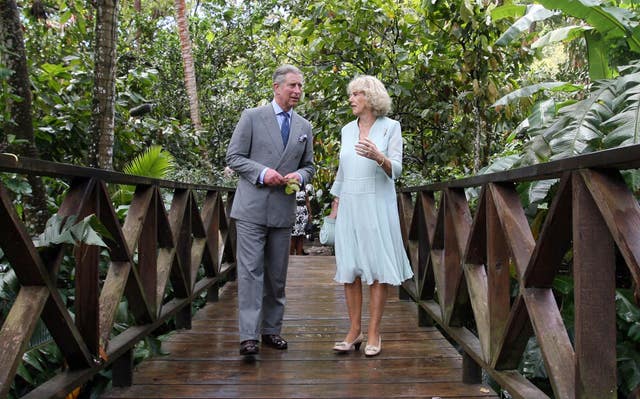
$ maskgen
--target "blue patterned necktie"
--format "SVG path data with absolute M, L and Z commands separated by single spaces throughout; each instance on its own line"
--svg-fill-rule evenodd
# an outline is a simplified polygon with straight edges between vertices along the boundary
M 280 114 L 284 116 L 284 118 L 281 127 L 281 134 L 283 142 L 283 146 L 284 144 L 285 148 L 288 140 L 290 127 L 289 118 L 289 114 L 285 112 L 281 112 Z

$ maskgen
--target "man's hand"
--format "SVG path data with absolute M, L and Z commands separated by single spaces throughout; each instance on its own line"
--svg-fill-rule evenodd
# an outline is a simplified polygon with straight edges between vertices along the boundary
M 288 182 L 292 179 L 293 179 L 297 180 L 299 185 L 301 184 L 301 180 L 299 173 L 296 172 L 292 172 L 283 177 L 286 182 Z
M 277 186 L 284 185 L 287 183 L 287 179 L 286 179 L 275 170 L 270 168 L 266 171 L 263 181 L 264 185 L 271 186 Z

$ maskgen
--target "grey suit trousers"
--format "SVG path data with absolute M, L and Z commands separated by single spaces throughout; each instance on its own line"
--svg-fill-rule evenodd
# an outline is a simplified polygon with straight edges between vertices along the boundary
M 239 323 L 240 342 L 247 340 L 259 340 L 260 334 L 280 334 L 286 301 L 285 288 L 289 255 L 291 227 L 275 228 L 244 221 L 236 220 L 237 244 L 237 255 Z

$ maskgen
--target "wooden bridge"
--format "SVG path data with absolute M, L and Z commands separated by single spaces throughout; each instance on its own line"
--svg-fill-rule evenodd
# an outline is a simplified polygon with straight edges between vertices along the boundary
M 343 355 L 332 352 L 333 342 L 342 340 L 349 326 L 342 285 L 332 282 L 336 259 L 332 256 L 292 256 L 289 268 L 286 309 L 283 335 L 289 342 L 289 350 L 281 351 L 263 347 L 254 361 L 246 361 L 238 354 L 237 309 L 236 283 L 229 283 L 221 290 L 219 301 L 207 305 L 194 316 L 191 330 L 177 330 L 163 345 L 163 350 L 169 354 L 146 360 L 135 369 L 132 387 L 112 389 L 103 395 L 102 399 L 193 398 L 430 398 L 498 398 L 487 385 L 462 383 L 462 357 L 435 327 L 418 327 L 417 305 L 411 301 L 402 301 L 392 295 L 387 305 L 383 322 L 383 350 L 377 358 L 366 358 L 362 351 Z M 365 311 L 363 323 L 366 329 L 367 318 Z
M 616 398 L 618 393 L 616 294 L 618 288 L 633 289 L 640 299 L 640 205 L 621 173 L 640 168 L 640 144 L 512 170 L 399 190 L 398 199 L 404 242 L 415 276 L 404 284 L 385 310 L 382 356 L 369 360 L 356 353 L 339 358 L 328 349 L 346 332 L 346 315 L 339 286 L 331 283 L 331 257 L 308 257 L 292 261 L 285 333 L 292 347 L 283 353 L 264 350 L 254 364 L 238 361 L 234 303 L 235 245 L 233 221 L 227 217 L 234 189 L 151 179 L 0 154 L 0 172 L 48 177 L 64 182 L 58 213 L 62 218 L 94 216 L 107 231 L 104 248 L 82 242 L 73 246 L 56 244 L 37 249 L 30 233 L 19 215 L 9 190 L 0 183 L 0 265 L 9 264 L 20 288 L 1 324 L 0 338 L 0 399 L 8 396 L 22 368 L 32 367 L 22 360 L 41 321 L 62 356 L 50 379 L 20 396 L 27 399 L 62 398 L 92 384 L 101 372 L 111 370 L 114 389 L 104 397 L 169 397 L 173 395 L 226 395 L 276 397 L 295 396 L 362 397 L 403 395 L 407 397 L 471 397 L 496 395 L 480 384 L 487 375 L 514 398 Z M 172 354 L 142 363 L 134 377 L 134 349 L 141 340 L 169 327 L 178 330 L 164 346 Z M 521 373 L 519 367 L 529 342 L 538 344 L 549 386 L 540 388 Z M 518 188 L 548 187 L 547 206 L 532 217 L 526 213 L 532 205 L 521 201 Z M 119 184 L 136 187 L 125 216 L 118 213 L 109 194 Z M 560 296 L 553 283 L 559 275 L 571 279 L 571 286 Z M 192 318 L 192 308 L 206 296 L 208 305 Z M 445 342 L 434 326 L 456 344 L 457 354 Z M 119 309 L 127 309 L 126 324 L 117 324 Z M 570 318 L 563 317 L 564 300 L 574 309 Z M 64 298 L 59 291 L 62 285 L 70 291 Z

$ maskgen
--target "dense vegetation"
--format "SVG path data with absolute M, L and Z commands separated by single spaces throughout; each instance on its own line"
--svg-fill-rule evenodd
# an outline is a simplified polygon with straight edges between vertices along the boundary
M 330 202 L 324 197 L 336 171 L 340 127 L 352 118 L 347 102 L 346 83 L 357 74 L 376 74 L 387 86 L 395 102 L 391 117 L 401 121 L 405 143 L 405 169 L 400 184 L 410 185 L 541 162 L 605 148 L 638 143 L 640 132 L 639 82 L 640 18 L 635 0 L 588 1 L 552 0 L 514 2 L 494 0 L 280 0 L 204 0 L 186 3 L 190 49 L 195 71 L 198 119 L 194 122 L 193 93 L 185 82 L 184 35 L 178 35 L 179 1 L 156 0 L 118 3 L 117 21 L 113 145 L 105 151 L 112 154 L 113 169 L 122 170 L 134 157 L 156 144 L 170 152 L 175 162 L 168 178 L 213 184 L 229 183 L 223 175 L 225 149 L 241 110 L 272 98 L 270 80 L 273 69 L 282 62 L 296 64 L 306 73 L 305 98 L 297 110 L 313 122 L 318 173 L 313 183 L 318 191 L 316 205 L 318 212 Z M 101 146 L 95 124 L 96 45 L 97 19 L 105 1 L 59 0 L 20 0 L 17 5 L 32 100 L 33 143 L 40 158 L 83 165 L 95 165 L 95 148 Z M 19 130 L 14 104 L 22 102 L 12 80 L 17 70 L 8 54 L 19 34 L 0 22 L 0 152 L 31 154 L 23 147 L 30 138 Z M 640 383 L 635 329 L 640 319 L 621 295 L 621 353 L 625 353 L 620 391 L 627 393 Z M 523 200 L 535 218 L 553 182 L 522 187 Z M 31 186 L 16 176 L 2 175 L 1 179 L 18 198 L 31 196 Z M 54 187 L 45 197 L 51 213 L 56 209 L 56 191 L 65 187 Z M 545 377 L 540 361 L 529 376 Z M 565 281 L 557 291 L 568 296 L 571 284 Z M 15 2 L 2 0 L 3 13 Z M 636 175 L 628 174 L 635 188 Z

